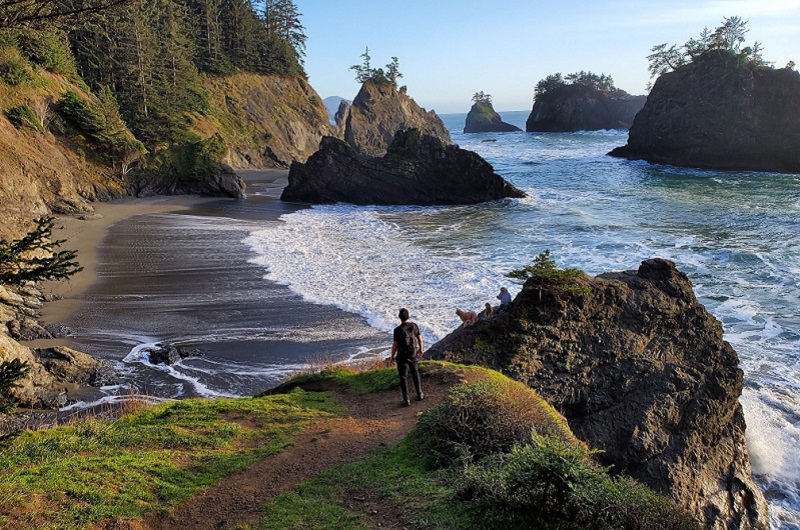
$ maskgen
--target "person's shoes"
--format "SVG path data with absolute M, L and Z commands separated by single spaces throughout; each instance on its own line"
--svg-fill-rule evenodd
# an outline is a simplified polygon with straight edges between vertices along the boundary
M 405 398 L 402 403 L 402 406 L 406 407 L 410 407 L 411 405 L 411 403 L 409 399 L 407 398 Z
M 421 401 L 425 399 L 425 394 L 421 392 L 422 393 L 419 393 L 417 397 L 417 401 Z

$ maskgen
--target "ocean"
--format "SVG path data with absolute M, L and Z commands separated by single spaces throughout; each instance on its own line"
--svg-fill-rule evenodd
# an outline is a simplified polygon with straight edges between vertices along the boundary
M 87 309 L 68 322 L 87 351 L 116 361 L 134 386 L 159 399 L 198 395 L 245 395 L 274 383 L 312 358 L 346 360 L 385 354 L 398 308 L 407 306 L 429 344 L 443 337 L 460 323 L 454 309 L 480 310 L 505 285 L 514 295 L 520 288 L 504 276 L 548 249 L 559 267 L 576 267 L 590 274 L 636 269 L 642 260 L 657 257 L 673 260 L 690 278 L 701 301 L 723 324 L 726 338 L 739 353 L 745 384 L 742 398 L 753 470 L 769 501 L 773 529 L 800 530 L 800 278 L 800 176 L 674 168 L 612 158 L 605 153 L 626 142 L 627 132 L 462 134 L 466 114 L 442 115 L 454 142 L 485 157 L 501 175 L 528 194 L 528 198 L 470 206 L 426 207 L 360 207 L 342 204 L 307 208 L 283 206 L 256 184 L 248 199 L 234 206 L 225 202 L 186 214 L 143 216 L 114 226 L 104 245 L 101 288 L 88 295 Z M 141 349 L 160 341 L 199 347 L 207 354 L 172 367 L 153 367 L 141 355 Z M 141 254 L 143 281 L 113 267 L 114 253 L 128 254 Z M 528 111 L 502 113 L 504 119 L 523 128 Z

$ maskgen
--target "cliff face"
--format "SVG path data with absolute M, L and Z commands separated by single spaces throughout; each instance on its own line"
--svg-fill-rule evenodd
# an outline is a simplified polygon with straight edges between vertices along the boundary
M 517 127 L 502 121 L 501 117 L 493 108 L 492 103 L 479 102 L 475 102 L 467 116 L 465 124 L 464 133 L 503 132 L 511 132 L 522 131 Z
M 207 79 L 204 86 L 209 90 L 213 110 L 210 116 L 193 116 L 193 127 L 204 139 L 218 133 L 224 140 L 229 149 L 223 161 L 235 168 L 288 168 L 293 161 L 304 161 L 317 150 L 322 137 L 334 134 L 326 109 L 316 91 L 303 79 L 251 74 L 237 74 L 231 76 Z
M 599 457 L 616 471 L 625 473 L 668 495 L 712 530 L 768 529 L 767 508 L 762 494 L 753 482 L 745 438 L 745 422 L 738 399 L 742 389 L 742 376 L 736 352 L 722 338 L 722 325 L 695 299 L 690 282 L 671 262 L 657 259 L 643 262 L 638 271 L 612 273 L 578 280 L 571 290 L 547 285 L 542 290 L 530 279 L 507 311 L 454 332 L 428 350 L 431 357 L 490 366 L 528 384 L 564 414 L 576 436 L 604 452 Z
M 404 204 L 408 205 L 471 204 L 508 197 L 524 197 L 525 195 L 494 172 L 492 166 L 476 154 L 453 145 L 443 145 L 438 138 L 422 134 L 414 128 L 397 133 L 386 155 L 380 159 L 358 154 L 343 141 L 330 137 L 324 138 L 319 150 L 305 164 L 295 163 L 290 169 L 288 185 L 281 196 L 281 200 L 320 203 L 348 202 L 355 204 Z
M 424 134 L 436 137 L 444 144 L 450 144 L 451 140 L 448 132 L 434 111 L 427 112 L 412 99 L 399 91 L 392 83 L 368 81 L 362 87 L 352 104 L 337 123 L 342 128 L 345 141 L 358 153 L 376 157 L 384 156 L 396 133 L 401 130 L 416 128 Z
M 573 132 L 583 130 L 629 129 L 636 115 L 644 107 L 647 96 L 633 96 L 620 91 L 613 94 L 604 93 L 596 90 L 587 90 L 580 86 L 566 85 L 537 97 L 530 115 L 526 123 L 526 132 Z
M 630 131 L 627 145 L 612 151 L 611 155 L 672 165 L 729 170 L 750 170 L 800 173 L 800 73 L 785 69 L 753 68 L 741 66 L 734 55 L 724 50 L 715 50 L 698 57 L 691 63 L 659 77 L 642 111 L 638 114 Z

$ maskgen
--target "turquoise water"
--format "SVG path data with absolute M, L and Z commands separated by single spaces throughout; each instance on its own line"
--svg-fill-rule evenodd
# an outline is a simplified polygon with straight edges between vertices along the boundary
M 494 165 L 496 171 L 528 194 L 528 198 L 474 206 L 437 208 L 326 206 L 285 214 L 282 225 L 252 232 L 246 243 L 257 255 L 250 261 L 266 268 L 270 280 L 287 285 L 308 301 L 336 306 L 360 315 L 376 330 L 389 331 L 395 324 L 396 307 L 407 306 L 430 342 L 442 337 L 458 324 L 454 308 L 479 309 L 508 282 L 503 275 L 548 248 L 559 265 L 580 268 L 591 274 L 637 268 L 641 261 L 655 256 L 671 259 L 689 276 L 700 299 L 724 325 L 726 338 L 739 353 L 746 380 L 742 400 L 748 425 L 748 441 L 755 475 L 769 498 L 773 528 L 800 530 L 800 461 L 796 453 L 800 440 L 800 176 L 741 172 L 727 173 L 657 166 L 611 158 L 605 153 L 626 142 L 627 133 L 609 131 L 567 134 L 543 133 L 462 134 L 464 114 L 442 116 L 456 144 L 479 153 Z M 505 120 L 523 127 L 527 112 L 503 113 Z M 513 294 L 519 287 L 508 285 Z

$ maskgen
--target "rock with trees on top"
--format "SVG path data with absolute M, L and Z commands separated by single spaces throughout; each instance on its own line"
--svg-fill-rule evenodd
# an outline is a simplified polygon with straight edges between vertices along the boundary
M 761 44 L 746 46 L 747 22 L 737 17 L 729 17 L 714 32 L 704 29 L 698 39 L 691 39 L 681 46 L 663 44 L 653 47 L 649 58 L 651 75 L 657 78 L 646 103 L 630 130 L 627 145 L 613 150 L 610 155 L 662 164 L 713 169 L 800 173 L 800 76 L 791 62 L 782 68 L 775 68 L 763 59 Z
M 503 121 L 499 114 L 494 110 L 492 102 L 491 95 L 485 93 L 482 91 L 473 94 L 473 105 L 466 118 L 464 133 L 506 132 L 513 132 L 522 131 L 517 127 Z
M 602 74 L 598 75 L 591 72 L 582 71 L 564 76 L 559 73 L 548 76 L 538 82 L 535 88 L 534 105 L 526 123 L 526 132 L 573 132 L 583 130 L 598 130 L 629 129 L 635 116 L 644 104 L 647 96 L 634 96 L 614 86 L 613 77 Z

